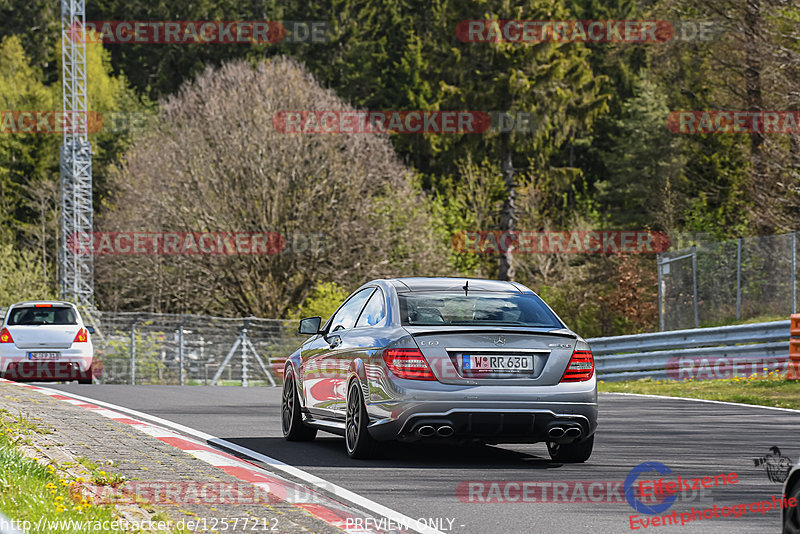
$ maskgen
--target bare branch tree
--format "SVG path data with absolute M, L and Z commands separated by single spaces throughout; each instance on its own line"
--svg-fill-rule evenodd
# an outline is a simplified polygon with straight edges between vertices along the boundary
M 277 316 L 302 300 L 318 281 L 333 281 L 351 288 L 375 277 L 412 274 L 439 275 L 447 269 L 445 247 L 434 238 L 425 202 L 409 184 L 409 173 L 397 159 L 387 136 L 368 134 L 284 134 L 274 128 L 273 117 L 281 111 L 318 110 L 353 111 L 331 91 L 321 88 L 302 65 L 281 57 L 254 66 L 244 62 L 229 63 L 218 69 L 209 69 L 163 104 L 161 120 L 156 130 L 137 140 L 126 156 L 124 167 L 113 177 L 115 192 L 113 206 L 100 220 L 101 229 L 122 231 L 245 232 L 279 232 L 286 238 L 286 250 L 274 255 L 218 255 L 98 256 L 96 264 L 99 300 L 106 309 L 125 308 Z

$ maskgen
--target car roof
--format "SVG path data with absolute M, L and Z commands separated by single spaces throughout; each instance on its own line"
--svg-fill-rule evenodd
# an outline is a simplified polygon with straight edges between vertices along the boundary
M 396 278 L 387 280 L 388 283 L 392 284 L 398 293 L 403 293 L 419 291 L 463 291 L 466 285 L 470 291 L 481 291 L 523 293 L 534 293 L 529 288 L 514 282 L 460 277 L 410 277 L 408 278 Z
M 13 307 L 30 306 L 41 304 L 46 304 L 62 306 L 66 306 L 75 307 L 73 303 L 63 301 L 43 300 L 38 300 L 34 301 L 23 301 L 12 304 L 9 308 Z

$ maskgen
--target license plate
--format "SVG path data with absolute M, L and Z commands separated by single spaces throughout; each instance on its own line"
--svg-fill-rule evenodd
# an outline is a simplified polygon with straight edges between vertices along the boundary
M 512 372 L 528 372 L 533 371 L 533 358 L 530 356 L 516 355 L 477 355 L 463 354 L 463 370 L 495 372 L 499 371 Z
M 56 360 L 60 358 L 60 352 L 28 352 L 27 356 L 29 360 Z

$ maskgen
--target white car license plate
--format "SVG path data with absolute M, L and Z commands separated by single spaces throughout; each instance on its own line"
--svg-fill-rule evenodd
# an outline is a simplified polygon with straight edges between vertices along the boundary
M 463 370 L 496 372 L 498 371 L 513 372 L 528 372 L 533 371 L 533 357 L 525 355 L 495 355 L 463 354 Z
M 56 360 L 60 359 L 60 352 L 28 352 L 27 356 L 29 360 Z

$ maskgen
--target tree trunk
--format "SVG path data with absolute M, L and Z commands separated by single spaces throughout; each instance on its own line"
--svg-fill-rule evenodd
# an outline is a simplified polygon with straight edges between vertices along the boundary
M 744 23 L 746 66 L 744 71 L 747 109 L 752 112 L 763 112 L 763 103 L 760 77 L 762 65 L 758 44 L 758 40 L 761 36 L 761 0 L 746 0 Z M 759 233 L 763 232 L 767 233 L 771 231 L 772 227 L 768 210 L 761 209 L 769 204 L 769 188 L 767 182 L 767 175 L 763 149 L 764 137 L 762 132 L 753 131 L 750 135 L 750 155 L 752 167 L 751 178 L 751 189 L 753 196 L 754 206 L 761 215 L 756 222 Z
M 800 135 L 796 134 L 790 134 L 789 137 L 790 163 L 790 175 L 795 177 L 796 180 L 800 175 Z
M 515 193 L 514 172 L 512 158 L 512 151 L 505 147 L 501 167 L 507 193 L 503 206 L 501 216 L 501 229 L 503 233 L 513 231 L 515 228 L 516 216 Z M 513 246 L 509 246 L 506 250 L 501 249 L 500 254 L 498 280 L 513 281 L 515 273 L 513 263 L 513 254 L 515 251 Z M 513 240 L 502 238 L 503 242 L 511 243 Z

